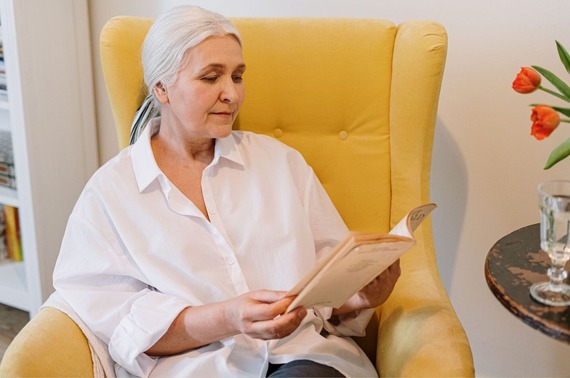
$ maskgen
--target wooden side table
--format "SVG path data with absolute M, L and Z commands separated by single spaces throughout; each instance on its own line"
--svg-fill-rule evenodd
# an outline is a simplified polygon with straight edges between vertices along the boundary
M 487 255 L 485 266 L 485 276 L 489 287 L 497 299 L 511 312 L 527 324 L 558 340 L 570 343 L 570 306 L 558 307 L 544 305 L 532 299 L 529 292 L 532 283 L 548 280 L 547 271 L 550 265 L 550 260 L 547 254 L 540 250 L 540 224 L 534 224 L 515 231 L 505 236 L 495 243 Z

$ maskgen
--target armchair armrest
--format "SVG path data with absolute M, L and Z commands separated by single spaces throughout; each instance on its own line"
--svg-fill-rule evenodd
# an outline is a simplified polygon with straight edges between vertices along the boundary
M 93 364 L 90 349 L 86 338 L 75 322 L 62 312 L 53 308 L 43 308 L 17 335 L 6 351 L 0 365 L 0 377 L 94 377 Z
M 419 242 L 414 251 L 404 256 L 401 262 L 403 273 L 388 301 L 381 308 L 380 323 L 378 333 L 378 345 L 376 359 L 376 366 L 381 376 L 399 377 L 404 376 L 473 377 L 475 373 L 473 359 L 467 336 L 451 304 L 437 270 L 436 261 L 427 256 L 436 256 L 432 246 Z

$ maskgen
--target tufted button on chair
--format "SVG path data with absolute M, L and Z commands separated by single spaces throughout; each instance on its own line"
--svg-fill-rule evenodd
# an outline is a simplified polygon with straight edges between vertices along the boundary
M 447 36 L 443 27 L 432 21 L 408 21 L 397 26 L 386 20 L 289 18 L 281 19 L 233 19 L 244 40 L 244 58 L 248 68 L 245 79 L 248 96 L 234 128 L 270 135 L 299 150 L 313 167 L 348 226 L 357 231 L 387 231 L 411 208 L 430 201 L 430 173 L 433 139 L 437 108 L 447 49 Z M 402 275 L 390 299 L 378 309 L 368 328 L 367 336 L 357 340 L 375 364 L 380 376 L 470 377 L 474 375 L 473 359 L 466 334 L 448 298 L 437 269 L 431 223 L 429 219 L 416 231 L 417 245 L 401 259 Z M 1 376 L 94 376 L 92 358 L 86 338 L 74 322 L 64 314 L 52 308 L 44 308 L 21 332 L 7 350 L 0 369 Z M 118 17 L 109 21 L 102 30 L 100 44 L 103 70 L 114 117 L 120 148 L 127 146 L 132 117 L 145 96 L 140 59 L 141 44 L 153 20 L 134 17 Z

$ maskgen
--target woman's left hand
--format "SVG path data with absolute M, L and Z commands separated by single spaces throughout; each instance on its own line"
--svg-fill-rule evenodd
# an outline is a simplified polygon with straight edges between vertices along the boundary
M 333 310 L 333 314 L 336 315 L 344 314 L 377 307 L 386 301 L 392 292 L 401 273 L 399 260 L 398 260 L 390 266 L 379 275 L 356 294 L 352 297 L 341 307 Z

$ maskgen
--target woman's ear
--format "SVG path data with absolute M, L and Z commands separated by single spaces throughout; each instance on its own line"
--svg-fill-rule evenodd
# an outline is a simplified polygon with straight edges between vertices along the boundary
M 165 104 L 169 102 L 168 94 L 166 89 L 161 82 L 160 82 L 155 85 L 154 89 L 154 93 L 156 97 L 160 102 L 160 103 Z

